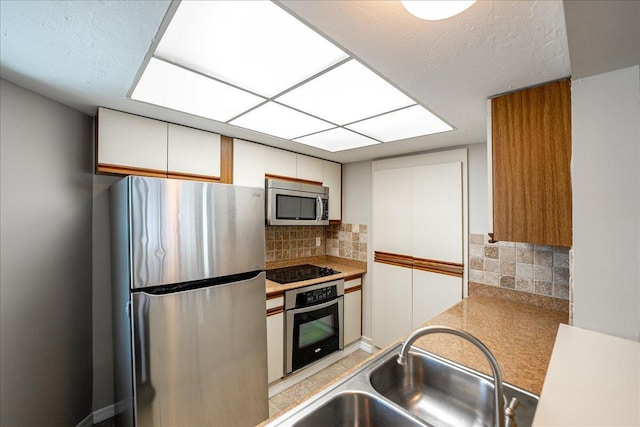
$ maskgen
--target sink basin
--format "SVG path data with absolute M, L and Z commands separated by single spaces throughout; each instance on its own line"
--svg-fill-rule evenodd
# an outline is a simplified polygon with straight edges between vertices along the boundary
M 390 353 L 384 361 L 371 371 L 370 376 L 371 385 L 376 392 L 434 426 L 495 426 L 493 380 L 479 373 L 414 349 L 410 352 L 406 365 L 401 367 L 396 361 L 397 352 Z M 512 397 L 517 397 L 521 405 L 516 411 L 516 423 L 522 427 L 531 425 L 538 399 L 532 395 L 504 384 L 504 392 L 505 402 L 509 402 Z
M 412 346 L 405 366 L 397 365 L 396 360 L 400 348 L 399 344 L 384 351 L 349 375 L 293 409 L 270 422 L 266 426 L 302 426 L 306 427 L 339 425 L 344 426 L 433 426 L 494 426 L 494 395 L 492 378 Z M 516 420 L 519 427 L 531 426 L 538 399 L 536 396 L 505 383 L 502 388 L 507 402 L 514 396 L 521 402 L 516 411 Z
M 294 426 L 315 427 L 324 427 L 333 425 L 350 426 L 356 427 L 361 426 L 375 427 L 380 426 L 419 426 L 420 424 L 400 412 L 379 398 L 365 393 L 357 392 L 346 392 L 335 396 L 327 402 L 293 424 Z

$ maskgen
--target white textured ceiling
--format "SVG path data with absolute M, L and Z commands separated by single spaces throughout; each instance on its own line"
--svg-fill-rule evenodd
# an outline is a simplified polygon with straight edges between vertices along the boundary
M 398 1 L 280 1 L 280 5 L 329 38 L 414 98 L 419 101 L 457 128 L 450 132 L 337 153 L 331 153 L 213 121 L 129 100 L 126 95 L 171 5 L 170 1 L 21 1 L 1 0 L 0 5 L 0 71 L 3 78 L 92 115 L 99 105 L 225 134 L 342 162 L 349 162 L 451 146 L 484 142 L 486 131 L 486 99 L 493 95 L 569 76 L 571 72 L 563 6 L 561 1 L 479 1 L 462 14 L 445 21 L 422 21 L 408 14 Z M 588 45 L 580 44 L 585 35 L 569 36 L 569 42 L 583 48 L 580 52 L 581 57 L 593 54 Z M 599 17 L 582 8 L 576 14 L 598 21 Z M 608 1 L 606 8 L 627 2 Z M 579 26 L 580 19 L 566 20 Z M 632 18 L 626 25 L 638 24 Z M 610 43 L 600 49 L 612 49 Z M 610 70 L 617 65 L 609 61 Z

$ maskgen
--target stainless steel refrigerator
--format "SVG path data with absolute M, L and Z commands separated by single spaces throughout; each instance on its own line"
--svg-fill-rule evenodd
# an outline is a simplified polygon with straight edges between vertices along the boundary
M 210 426 L 255 425 L 268 417 L 265 293 L 264 189 L 191 181 L 138 177 L 128 177 L 111 186 L 111 202 L 115 381 L 116 425 L 155 426 Z

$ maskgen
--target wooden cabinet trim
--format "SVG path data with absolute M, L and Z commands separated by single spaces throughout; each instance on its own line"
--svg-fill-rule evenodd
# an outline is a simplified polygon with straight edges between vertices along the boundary
M 281 307 L 275 307 L 267 310 L 266 313 L 267 317 L 279 314 L 284 312 L 284 307 L 280 306 Z
M 234 158 L 233 145 L 233 138 L 226 136 L 221 135 L 220 146 L 220 177 L 219 181 L 222 183 L 233 184 L 233 162 Z
M 97 172 L 106 174 L 127 175 L 133 175 L 153 177 L 163 178 L 167 178 L 167 172 L 161 170 L 138 168 L 130 167 L 101 163 L 99 163 L 97 167 Z
M 192 174 L 169 171 L 167 173 L 167 178 L 182 179 L 201 181 L 212 182 L 220 182 L 220 178 L 218 177 Z
M 362 285 L 359 285 L 355 286 L 348 288 L 344 290 L 344 294 L 348 294 L 354 292 L 361 291 L 362 289 Z
M 266 299 L 269 300 L 283 297 L 284 296 L 284 292 L 279 292 L 281 293 L 276 293 L 268 295 L 267 295 Z
M 398 254 L 374 251 L 374 262 L 376 262 L 412 269 L 414 269 L 449 275 L 457 277 L 463 277 L 464 269 L 464 264 L 421 258 Z
M 287 181 L 313 185 L 322 186 L 323 184 L 322 182 L 306 180 L 297 178 L 277 175 L 269 174 L 265 174 L 265 179 L 274 179 Z

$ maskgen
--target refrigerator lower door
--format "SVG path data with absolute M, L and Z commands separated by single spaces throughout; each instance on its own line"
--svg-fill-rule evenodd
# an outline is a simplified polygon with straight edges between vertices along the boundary
M 133 294 L 133 329 L 135 384 L 134 389 L 136 426 L 252 426 L 268 418 L 266 331 L 264 273 L 245 281 L 155 296 L 140 291 Z

